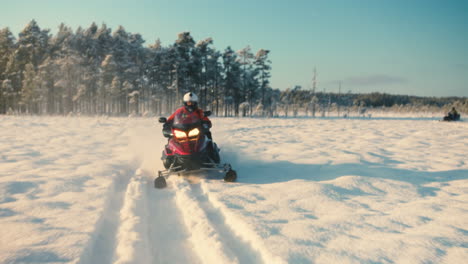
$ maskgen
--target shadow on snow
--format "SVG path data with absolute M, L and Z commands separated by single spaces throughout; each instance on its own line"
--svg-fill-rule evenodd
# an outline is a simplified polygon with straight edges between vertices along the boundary
M 255 184 L 268 184 L 286 182 L 293 180 L 324 181 L 334 180 L 343 176 L 356 176 L 385 179 L 409 183 L 417 187 L 419 193 L 423 196 L 434 196 L 438 188 L 426 187 L 424 185 L 435 182 L 446 182 L 458 180 L 468 179 L 468 170 L 454 170 L 431 172 L 397 168 L 392 167 L 392 163 L 382 164 L 363 161 L 359 163 L 335 164 L 297 164 L 287 161 L 275 161 L 245 160 L 237 154 L 230 152 L 224 153 L 226 160 L 229 160 L 238 174 L 237 182 Z

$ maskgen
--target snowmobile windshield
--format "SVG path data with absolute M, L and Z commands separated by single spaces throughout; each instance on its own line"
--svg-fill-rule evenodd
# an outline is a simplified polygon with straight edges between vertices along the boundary
M 181 112 L 176 114 L 174 118 L 173 128 L 184 130 L 186 131 L 199 126 L 201 125 L 201 121 L 197 114 L 193 113 L 186 113 L 182 111 Z

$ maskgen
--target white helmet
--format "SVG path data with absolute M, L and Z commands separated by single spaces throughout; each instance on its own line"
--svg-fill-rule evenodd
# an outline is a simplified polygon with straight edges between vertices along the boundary
M 190 93 L 186 93 L 183 98 L 183 102 L 185 103 L 190 101 L 191 102 L 197 103 L 198 101 L 198 97 L 195 93 L 189 92 Z
M 189 92 L 184 95 L 183 100 L 185 108 L 190 112 L 191 112 L 195 111 L 198 107 L 198 97 L 195 93 Z M 190 104 L 187 103 L 190 102 Z

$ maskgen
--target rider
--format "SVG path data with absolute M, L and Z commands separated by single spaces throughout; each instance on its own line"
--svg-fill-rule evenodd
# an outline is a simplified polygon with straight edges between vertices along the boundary
M 456 107 L 452 107 L 452 110 L 448 113 L 448 117 L 453 120 L 457 119 L 458 114 L 459 115 L 456 109 L 454 108 Z
M 211 134 L 209 130 L 212 126 L 212 124 L 208 117 L 204 115 L 203 109 L 198 108 L 198 97 L 194 92 L 189 92 L 184 95 L 183 100 L 184 105 L 175 111 L 167 120 L 163 127 L 163 134 L 168 135 L 171 133 L 171 129 L 175 116 L 182 113 L 188 115 L 193 113 L 198 116 L 198 118 L 202 121 L 202 125 L 205 130 L 205 133 L 210 140 L 212 139 Z

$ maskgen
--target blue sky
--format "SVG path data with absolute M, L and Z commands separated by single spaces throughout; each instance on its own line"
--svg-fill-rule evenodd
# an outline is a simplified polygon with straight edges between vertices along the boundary
M 221 0 L 58 0 L 0 0 L 0 28 L 8 27 L 16 36 L 30 20 L 35 19 L 41 28 L 49 28 L 53 34 L 62 22 L 76 30 L 77 26 L 88 27 L 92 22 L 105 23 L 114 30 L 121 24 L 129 32 L 141 34 L 149 45 L 159 38 L 165 46 L 173 43 L 179 32 L 190 31 L 196 41 L 212 36 L 216 49 L 223 50 L 229 45 L 236 51 L 248 45 L 255 51 L 262 48 L 271 50 L 272 72 L 271 84 L 273 88 L 284 89 L 299 84 L 305 89 L 311 88 L 313 69 L 317 68 L 318 90 L 337 92 L 341 80 L 341 92 L 349 91 L 362 93 L 375 92 L 429 96 L 468 96 L 468 1 L 458 0 L 293 0 L 286 1 L 248 0 L 225 1 Z

